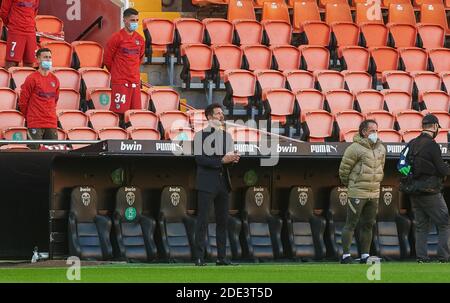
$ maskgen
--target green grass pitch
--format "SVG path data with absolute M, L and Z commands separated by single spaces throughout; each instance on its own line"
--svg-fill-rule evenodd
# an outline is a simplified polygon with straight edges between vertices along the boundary
M 340 283 L 353 282 L 360 283 L 411 282 L 419 283 L 426 282 L 450 282 L 450 264 L 441 264 L 437 263 L 421 264 L 409 262 L 386 262 L 381 264 L 380 281 L 369 281 L 366 275 L 369 265 L 362 265 L 358 264 L 344 265 L 333 263 L 244 264 L 238 266 L 218 267 L 213 264 L 203 267 L 197 267 L 187 264 L 113 264 L 97 266 L 81 266 L 81 282 L 120 282 L 127 283 L 142 282 L 169 283 L 173 282 L 182 283 L 243 283 L 247 282 L 256 283 L 263 283 L 267 282 L 276 283 L 327 282 Z M 30 267 L 9 267 L 0 269 L 0 282 L 73 282 L 67 280 L 66 275 L 67 267 Z

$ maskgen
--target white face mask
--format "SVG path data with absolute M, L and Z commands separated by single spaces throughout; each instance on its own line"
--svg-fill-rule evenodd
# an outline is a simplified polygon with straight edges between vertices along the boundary
M 372 143 L 376 143 L 378 139 L 378 137 L 377 133 L 372 133 L 368 135 L 368 138 L 371 142 L 372 140 Z

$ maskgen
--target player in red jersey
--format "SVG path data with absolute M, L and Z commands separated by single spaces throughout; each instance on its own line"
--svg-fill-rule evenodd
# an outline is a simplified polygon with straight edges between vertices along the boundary
M 124 112 L 130 109 L 142 109 L 140 94 L 141 83 L 140 82 L 140 66 L 143 61 L 145 50 L 144 38 L 136 32 L 139 20 L 138 13 L 135 9 L 127 8 L 123 14 L 124 28 L 117 32 L 109 39 L 104 55 L 104 63 L 111 74 L 112 100 L 110 110 L 122 116 Z
M 40 0 L 3 0 L 1 4 L 0 13 L 0 17 L 8 29 L 6 59 L 6 69 L 12 66 L 16 66 L 23 61 L 24 66 L 32 66 L 35 62 L 35 54 L 37 49 L 36 34 L 36 25 L 35 18 L 38 12 L 39 4 Z
M 19 107 L 26 119 L 28 131 L 28 138 L 35 140 L 55 140 L 58 138 L 57 133 L 57 126 L 56 105 L 58 101 L 60 84 L 58 78 L 50 71 L 52 67 L 52 55 L 50 49 L 46 48 L 42 48 L 35 53 L 39 64 L 39 69 L 28 76 L 21 87 L 19 102 Z M 32 146 L 31 147 L 36 148 L 39 146 Z

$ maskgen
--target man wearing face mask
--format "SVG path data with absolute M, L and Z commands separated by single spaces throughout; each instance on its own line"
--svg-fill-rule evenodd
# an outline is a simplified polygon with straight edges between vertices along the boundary
M 422 126 L 423 130 L 421 134 L 410 142 L 410 150 L 409 154 L 413 154 L 414 156 L 412 167 L 413 180 L 417 180 L 417 184 L 436 189 L 435 192 L 431 191 L 430 193 L 422 192 L 409 195 L 415 216 L 416 224 L 415 236 L 416 240 L 415 245 L 417 260 L 420 263 L 428 262 L 427 243 L 430 222 L 436 225 L 439 235 L 438 249 L 437 253 L 439 262 L 449 262 L 450 253 L 449 242 L 450 233 L 449 212 L 445 201 L 441 192 L 443 178 L 450 175 L 450 166 L 442 160 L 440 146 L 436 143 L 434 139 L 437 135 L 440 127 L 438 118 L 431 114 L 427 114 L 422 121 Z
M 57 126 L 56 105 L 58 101 L 60 84 L 58 78 L 50 71 L 52 67 L 52 54 L 50 49 L 46 48 L 41 48 L 36 53 L 36 57 L 39 64 L 38 70 L 29 75 L 21 86 L 21 91 L 19 101 L 19 108 L 25 117 L 27 125 L 29 139 L 36 140 L 54 140 L 58 139 L 57 130 Z M 30 145 L 31 148 L 38 148 L 38 145 Z
M 386 150 L 382 143 L 378 138 L 378 126 L 376 121 L 372 120 L 364 120 L 359 127 L 359 133 L 355 135 L 352 144 L 346 149 L 339 168 L 339 175 L 343 184 L 348 187 L 347 214 L 346 222 L 342 232 L 342 238 L 343 254 L 341 259 L 341 263 L 346 264 L 354 263 L 350 253 L 350 248 L 355 228 L 359 222 L 361 227 L 360 234 L 360 248 L 361 254 L 360 263 L 366 263 L 369 257 L 370 247 L 372 239 L 372 230 L 375 223 L 378 210 L 378 204 L 380 192 L 380 184 L 384 176 L 384 169 Z
M 145 50 L 144 38 L 136 32 L 139 20 L 138 11 L 132 8 L 127 8 L 123 14 L 123 20 L 125 27 L 113 35 L 109 40 L 105 49 L 104 58 L 104 63 L 111 74 L 112 101 L 110 106 L 110 110 L 120 115 L 123 122 L 123 114 L 130 109 L 142 109 L 140 91 L 141 87 L 140 76 L 140 66 L 143 61 Z

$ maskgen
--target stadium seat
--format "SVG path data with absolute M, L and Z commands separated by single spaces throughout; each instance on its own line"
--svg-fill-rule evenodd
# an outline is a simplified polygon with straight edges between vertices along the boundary
M 126 186 L 118 189 L 116 193 L 115 202 L 115 208 L 113 218 L 114 229 L 121 257 L 127 261 L 147 261 L 154 260 L 157 256 L 157 249 L 154 238 L 156 223 L 154 219 L 143 215 L 143 200 L 140 188 L 132 186 Z
M 373 4 L 369 2 L 364 1 L 362 2 L 357 2 L 355 5 L 355 23 L 359 25 L 363 24 L 364 23 L 376 23 L 383 24 L 383 18 L 381 8 L 376 2 L 373 6 Z
M 278 71 L 272 70 L 256 70 L 254 73 L 256 77 L 257 81 L 257 96 L 260 97 L 265 90 L 272 89 L 285 88 L 286 80 L 284 74 Z
M 0 150 L 5 151 L 19 151 L 30 150 L 30 148 L 28 146 L 20 144 L 5 144 L 7 145 L 2 145 L 0 146 Z
M 78 127 L 87 127 L 88 122 L 88 118 L 83 112 L 76 110 L 60 110 L 58 113 L 58 119 L 61 126 L 65 131 Z
M 151 128 L 139 127 L 128 127 L 127 131 L 131 140 L 160 140 L 160 132 L 156 130 Z
M 63 67 L 70 68 L 72 63 L 72 59 L 73 53 L 72 45 L 64 41 L 50 41 L 45 43 L 41 43 L 41 48 L 49 48 L 52 53 L 52 67 Z
M 410 47 L 415 47 L 417 42 L 417 29 L 415 25 L 407 24 L 389 23 L 387 26 L 389 30 L 391 40 L 390 45 L 397 48 Z
M 5 41 L 1 41 L 0 39 L 0 67 L 4 68 L 6 65 L 6 58 L 7 42 Z M 2 23 L 0 23 L 0 31 L 3 28 Z
M 110 238 L 110 234 L 112 226 L 112 223 L 110 218 L 98 215 L 97 204 L 97 194 L 94 188 L 87 186 L 81 186 L 73 189 L 71 193 L 69 218 L 68 221 L 68 232 L 69 252 L 71 256 L 77 256 L 82 259 L 106 260 L 113 257 L 113 251 Z
M 441 87 L 443 91 L 450 92 L 450 72 L 441 72 L 440 75 L 442 83 L 442 87 Z
M 141 102 L 142 106 L 141 109 L 146 110 L 148 110 L 150 107 L 150 96 L 148 92 L 147 93 L 147 89 L 141 88 L 140 97 L 141 95 Z
M 348 90 L 352 93 L 355 94 L 360 91 L 372 88 L 372 78 L 367 72 L 359 71 L 351 71 L 347 70 L 347 71 L 340 72 L 344 75 L 345 87 Z
M 442 26 L 435 24 L 417 24 L 416 26 L 423 48 L 427 49 L 432 48 L 443 48 L 445 40 L 445 30 Z
M 235 29 L 234 44 L 242 46 L 245 45 L 256 45 L 261 43 L 263 38 L 263 29 L 262 24 L 255 20 L 236 20 L 233 22 Z M 248 2 L 250 1 L 245 1 Z
M 97 132 L 90 128 L 86 127 L 77 127 L 70 129 L 66 130 L 68 140 L 97 140 L 98 136 Z M 87 144 L 72 144 L 72 148 L 75 150 L 84 147 L 89 145 Z
M 194 44 L 202 44 L 204 39 L 204 34 L 205 28 L 204 24 L 200 21 L 196 19 L 190 18 L 178 18 L 174 20 L 175 28 L 175 37 L 174 42 L 178 49 L 183 45 Z
M 242 65 L 243 57 L 243 53 L 242 49 L 234 45 L 229 44 L 225 45 L 219 45 L 213 46 L 213 68 L 215 81 L 217 89 L 220 85 L 220 81 L 223 80 L 225 71 L 228 70 L 233 70 L 240 69 Z
M 103 69 L 97 68 L 83 68 L 79 70 L 82 81 L 81 83 L 80 94 L 82 98 L 86 98 L 86 95 L 89 90 L 95 88 L 109 88 L 110 86 L 111 76 L 109 72 Z
M 437 90 L 433 91 L 428 91 L 422 92 L 420 99 L 419 98 L 419 103 L 423 105 L 421 109 L 425 109 L 429 111 L 440 111 L 449 112 L 450 108 L 450 98 L 448 94 L 442 91 Z
M 344 87 L 344 77 L 340 72 L 332 70 L 324 70 L 322 71 L 316 71 L 315 73 L 317 89 L 324 93 L 325 93 L 330 90 L 339 89 L 343 89 Z
M 393 129 L 394 127 L 395 120 L 395 116 L 389 112 L 385 111 L 372 111 L 374 112 L 366 113 L 366 119 L 372 119 L 376 121 L 379 129 Z
M 36 27 L 36 31 L 38 35 L 38 36 L 43 34 L 46 35 L 52 36 L 56 36 L 59 38 L 63 38 L 64 36 L 64 22 L 55 16 L 47 15 L 38 15 L 35 17 Z
M 389 7 L 387 8 L 389 9 L 388 16 L 388 24 L 392 23 L 403 24 L 409 24 L 413 26 L 417 25 L 416 24 L 416 20 L 413 7 L 412 6 L 410 2 L 408 1 L 409 2 L 401 3 L 390 3 Z
M 207 18 L 202 20 L 205 27 L 205 43 L 209 45 L 231 44 L 233 42 L 234 26 L 232 22 L 225 19 L 215 18 Z
M 355 111 L 344 111 L 340 112 L 335 113 L 335 120 L 337 124 L 337 126 L 339 130 L 339 141 L 346 141 L 345 138 L 345 134 L 352 130 L 358 130 L 360 123 L 364 120 L 364 116 L 360 113 Z
M 78 71 L 75 70 L 70 68 L 56 68 L 52 70 L 52 72 L 58 79 L 60 83 L 60 87 L 61 89 L 65 88 L 72 89 L 78 92 L 80 89 L 81 80 L 81 76 Z
M 404 111 L 397 113 L 396 118 L 399 128 L 402 131 L 410 129 L 421 129 L 422 127 L 422 123 L 423 115 L 419 112 L 412 110 L 408 110 L 410 111 Z
M 292 29 L 290 23 L 285 21 L 275 20 L 266 20 L 262 22 L 264 32 L 265 44 L 270 46 L 281 45 L 290 45 L 292 38 Z
M 408 72 L 421 71 L 426 71 L 428 62 L 428 55 L 426 51 L 422 49 L 414 47 L 404 48 L 399 49 L 400 59 L 400 68 Z
M 306 21 L 302 23 L 302 30 L 301 37 L 303 44 L 313 45 L 327 47 L 331 44 L 331 29 L 329 25 L 324 22 L 320 21 Z
M 420 8 L 420 23 L 427 24 L 437 24 L 441 26 L 445 31 L 447 36 L 450 32 L 448 27 L 448 23 L 444 6 L 442 2 L 437 3 L 423 3 Z
M 5 129 L 4 129 L 1 134 L 2 135 L 2 139 L 9 140 L 27 140 L 27 128 L 23 127 L 10 127 Z
M 289 118 L 293 116 L 294 112 L 295 104 L 295 95 L 290 91 L 286 89 L 282 88 L 276 88 L 264 90 L 262 98 L 266 117 L 271 122 L 275 121 L 281 123 L 279 125 L 288 126 L 289 122 Z
M 15 110 L 1 110 L 0 113 L 0 132 L 7 128 L 12 127 L 21 127 L 25 126 L 25 117 L 19 112 Z
M 339 55 L 341 66 L 343 70 L 357 71 L 361 71 L 366 72 L 369 70 L 370 56 L 369 51 L 363 47 L 355 46 L 349 46 L 343 47 L 339 50 Z
M 281 72 L 293 70 L 299 70 L 301 63 L 301 57 L 299 49 L 293 46 L 289 45 L 284 45 L 282 46 L 275 46 L 271 47 L 273 55 L 273 65 L 274 69 L 281 71 Z
M 406 217 L 399 214 L 399 194 L 397 189 L 391 186 L 381 186 L 377 218 L 375 226 L 374 241 L 374 246 L 377 257 L 378 256 L 388 260 L 398 260 L 402 258 L 409 258 L 411 250 L 408 237 L 409 233 L 410 233 L 411 223 Z
M 231 135 L 233 139 L 234 142 L 249 142 L 256 143 L 260 141 L 261 133 L 256 129 L 244 127 L 228 127 L 227 130 Z
M 60 128 L 58 128 L 57 131 L 58 140 L 62 140 L 61 141 L 67 140 L 68 136 L 67 137 L 67 132 L 64 130 Z
M 331 250 L 332 255 L 337 259 L 341 258 L 343 253 L 342 242 L 342 236 L 343 228 L 345 224 L 347 213 L 348 189 L 344 187 L 336 187 L 331 190 L 330 197 L 329 209 L 327 213 L 327 219 L 328 223 L 327 225 L 328 231 L 329 243 Z M 355 258 L 358 254 L 358 248 L 356 238 L 358 236 L 358 232 L 356 231 L 351 243 L 350 250 L 351 255 Z
M 355 24 L 351 22 L 336 22 L 332 24 L 331 23 L 333 47 L 338 48 L 349 46 L 357 46 L 359 42 L 360 32 L 359 27 Z
M 245 69 L 247 69 L 251 71 L 267 69 L 271 69 L 272 61 L 272 51 L 268 47 L 261 45 L 248 45 L 243 47 L 244 55 L 244 64 Z
M 10 87 L 10 83 L 11 77 L 10 73 L 6 70 L 2 68 L 0 68 L 0 87 Z
M 193 236 L 194 234 L 195 220 L 186 214 L 187 200 L 187 194 L 185 189 L 180 186 L 167 186 L 162 189 L 161 196 L 161 201 L 159 213 L 157 220 L 159 228 L 157 230 L 160 234 L 161 243 L 160 252 L 162 257 L 170 261 L 181 259 L 190 260 L 193 255 L 192 251 L 194 240 Z
M 270 1 L 272 2 L 264 2 L 261 19 L 262 21 L 267 20 L 279 20 L 284 21 L 290 24 L 290 17 L 288 8 L 285 2 L 281 0 L 281 1 L 276 2 Z
M 441 86 L 441 80 L 440 76 L 436 73 L 430 72 L 425 72 L 419 72 L 411 73 L 412 76 L 414 80 L 414 86 L 413 91 L 415 100 L 419 100 L 422 93 L 429 90 L 440 90 Z
M 9 68 L 9 70 L 10 75 L 11 73 L 12 83 L 11 88 L 17 91 L 20 91 L 21 89 L 22 84 L 24 83 L 26 79 L 31 73 L 35 72 L 35 69 L 34 69 L 30 67 L 13 67 Z
M 348 142 L 352 143 L 354 140 L 354 136 L 358 134 L 360 134 L 359 133 L 358 129 L 353 129 L 346 131 L 343 135 L 343 140 L 344 142 Z
M 170 129 L 168 135 L 167 139 L 173 141 L 193 141 L 193 140 L 195 133 L 193 129 L 190 126 L 188 127 L 174 128 Z
M 159 114 L 159 119 L 163 128 L 163 132 L 165 140 L 166 139 L 168 139 L 170 135 L 170 130 L 175 130 L 179 129 L 190 128 L 189 120 L 189 116 L 185 113 L 180 111 L 167 111 Z
M 413 91 L 414 82 L 414 78 L 408 73 L 403 71 L 391 71 L 389 70 L 382 73 L 382 81 L 384 88 L 389 89 L 398 90 L 406 92 L 411 95 Z
M 56 106 L 57 111 L 60 110 L 79 110 L 80 108 L 80 96 L 78 92 L 73 89 L 68 88 L 64 88 L 59 90 L 59 98 L 57 103 Z
M 282 257 L 283 249 L 281 241 L 281 236 L 282 220 L 270 214 L 271 204 L 271 197 L 268 189 L 264 187 L 259 187 L 255 186 L 247 189 L 245 193 L 245 197 L 244 208 L 241 213 L 243 236 L 245 244 L 244 249 L 245 255 L 253 259 L 270 259 Z
M 224 80 L 226 89 L 226 95 L 223 101 L 223 103 L 227 108 L 232 116 L 234 114 L 233 110 L 236 105 L 242 106 L 247 108 L 249 114 L 250 114 L 251 108 L 255 101 L 254 99 L 256 90 L 256 76 L 251 72 L 244 70 L 225 70 Z
M 319 91 L 315 89 L 301 89 L 296 91 L 296 99 L 300 112 L 300 120 L 302 123 L 305 119 L 305 114 L 310 111 L 324 110 L 324 101 L 325 99 L 323 94 Z
M 380 79 L 382 72 L 387 71 L 394 70 L 398 70 L 399 64 L 399 56 L 398 51 L 394 49 L 389 47 L 373 47 L 375 48 L 370 48 L 371 60 L 373 60 L 374 68 L 372 72 L 373 75 L 377 74 L 377 79 Z
M 253 0 L 254 2 L 254 4 L 255 8 L 259 9 L 263 8 L 263 7 L 265 3 L 266 2 L 273 3 L 271 2 L 276 3 L 285 3 L 285 0 Z
M 285 219 L 285 227 L 284 242 L 286 246 L 286 251 L 290 257 L 297 259 L 306 260 L 314 259 L 319 260 L 325 257 L 326 249 L 323 236 L 324 234 L 326 223 L 324 218 L 313 214 L 314 202 L 314 195 L 311 187 L 306 187 L 294 186 L 289 193 L 289 199 Z
M 135 128 L 150 128 L 156 130 L 158 130 L 158 126 L 159 120 L 158 115 L 154 113 L 146 110 L 129 110 L 125 112 L 124 116 L 124 120 L 127 126 L 131 126 Z
M 329 68 L 330 58 L 330 53 L 325 47 L 317 46 L 303 45 L 299 47 L 302 57 L 302 69 L 309 71 L 323 70 L 327 70 Z
M 402 136 L 398 131 L 390 129 L 379 129 L 378 131 L 378 135 L 379 139 L 383 142 L 392 143 L 398 143 L 402 142 Z
M 353 110 L 354 108 L 354 98 L 353 94 L 343 89 L 335 89 L 327 92 L 325 94 L 326 103 L 331 113 L 335 114 L 334 113 L 345 110 Z
M 430 70 L 431 70 L 438 73 L 448 71 L 450 70 L 450 50 L 446 48 L 438 48 L 434 49 L 430 49 L 429 48 L 428 53 L 430 60 Z
M 293 20 L 294 32 L 298 32 L 304 35 L 303 39 L 305 44 L 327 46 L 329 45 L 331 31 L 329 25 L 322 21 L 320 15 L 319 9 L 316 1 L 295 1 L 294 6 Z
M 212 73 L 213 53 L 211 48 L 205 45 L 201 44 L 186 44 L 181 47 L 181 55 L 183 58 L 183 69 L 180 76 L 186 85 L 186 88 L 189 89 L 191 85 L 191 80 L 194 78 L 199 78 L 202 82 L 212 78 Z
M 84 113 L 88 116 L 90 125 L 93 129 L 98 131 L 98 130 L 109 127 L 118 127 L 119 122 L 119 118 L 118 115 L 108 110 L 89 110 Z
M 407 92 L 399 90 L 382 90 L 382 92 L 384 96 L 385 103 L 388 111 L 394 114 L 401 111 L 410 110 L 412 107 L 412 100 L 411 95 Z
M 119 127 L 105 127 L 103 128 L 98 130 L 98 135 L 100 140 L 127 140 L 128 138 L 128 132 L 123 129 Z
M 227 19 L 231 21 L 238 20 L 245 20 L 243 19 L 252 20 L 256 20 L 256 18 L 254 8 L 253 1 L 239 0 L 229 0 L 227 14 Z
M 448 112 L 444 112 L 430 111 L 430 113 L 431 113 L 437 117 L 439 121 L 439 123 L 443 128 L 444 129 L 449 129 L 450 127 L 450 116 Z
M 72 67 L 76 69 L 88 67 L 92 67 L 101 68 L 103 64 L 103 55 L 104 51 L 102 46 L 96 42 L 90 41 L 73 41 L 72 46 L 74 51 L 74 55 L 72 61 Z
M 147 58 L 147 62 L 152 64 L 153 60 L 153 52 L 161 52 L 166 55 L 173 51 L 173 47 L 175 32 L 175 27 L 174 23 L 170 20 L 155 18 L 147 18 L 142 21 L 143 31 L 145 38 L 145 53 Z
M 88 101 L 88 106 L 90 109 L 105 110 L 109 110 L 111 105 L 112 99 L 111 101 L 112 97 L 111 94 L 112 92 L 110 88 L 93 88 L 88 91 L 86 98 Z
M 316 111 L 310 111 L 306 113 L 304 118 L 305 126 L 307 131 L 305 136 L 309 142 L 324 142 L 326 138 L 331 137 L 333 130 L 333 123 L 334 119 L 332 114 L 324 110 L 320 110 Z
M 325 22 L 330 25 L 337 22 L 345 22 L 352 23 L 353 21 L 351 14 L 351 11 L 349 6 L 347 2 L 343 2 L 333 1 L 335 2 L 330 2 L 326 3 L 325 10 Z
M 355 94 L 355 98 L 359 107 L 361 113 L 365 113 L 384 109 L 384 97 L 382 93 L 376 90 L 370 89 L 366 90 L 362 90 L 358 92 Z
M 7 110 L 16 110 L 17 104 L 17 99 L 18 97 L 16 92 L 6 87 L 0 87 L 0 111 Z
M 171 88 L 159 88 L 153 87 L 148 90 L 148 92 L 150 95 L 150 108 L 154 113 L 158 114 L 165 111 L 179 110 L 180 106 L 180 96 L 178 92 Z
M 421 129 L 416 129 L 418 130 L 407 130 L 403 132 L 402 133 L 402 138 L 405 143 L 407 143 L 413 139 L 414 139 L 420 135 L 422 131 Z
M 388 42 L 389 34 L 389 30 L 384 24 L 380 23 L 363 23 L 358 26 L 360 26 L 360 30 L 362 34 L 361 45 L 368 48 L 377 47 L 382 47 L 387 46 Z
M 291 91 L 295 93 L 299 90 L 304 89 L 314 88 L 315 82 L 315 80 L 313 74 L 307 71 L 299 70 L 289 70 L 284 72 L 287 82 L 287 88 L 291 90 Z

